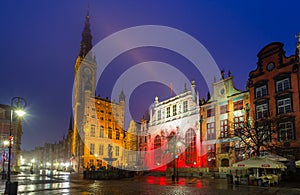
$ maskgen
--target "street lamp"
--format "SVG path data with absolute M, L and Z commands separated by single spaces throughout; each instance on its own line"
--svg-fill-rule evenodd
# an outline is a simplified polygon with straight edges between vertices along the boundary
M 23 98 L 19 97 L 14 97 L 11 99 L 11 103 L 10 112 L 11 110 L 10 117 L 10 123 L 9 140 L 9 144 L 8 165 L 7 180 L 5 188 L 5 193 L 3 194 L 13 194 L 13 192 L 11 192 L 11 184 L 14 184 L 10 182 L 11 168 L 11 151 L 13 139 L 12 134 L 12 130 L 13 114 L 16 113 L 18 117 L 23 117 L 26 113 L 24 110 L 26 106 L 26 102 Z M 17 191 L 14 193 L 17 194 Z

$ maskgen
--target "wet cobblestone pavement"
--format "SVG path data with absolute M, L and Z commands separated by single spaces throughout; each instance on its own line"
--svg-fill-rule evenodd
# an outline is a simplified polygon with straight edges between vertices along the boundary
M 221 194 L 223 195 L 228 194 L 232 195 L 237 194 L 268 194 L 289 195 L 300 194 L 300 182 L 297 188 L 297 184 L 292 187 L 288 187 L 284 186 L 280 187 L 262 187 L 254 186 L 232 185 L 228 185 L 226 179 L 192 178 L 180 178 L 178 183 L 171 182 L 171 178 L 160 176 L 142 176 L 131 178 L 116 180 L 106 180 L 102 181 L 96 180 L 83 180 L 82 178 L 75 175 L 67 175 L 44 176 L 36 175 L 24 175 L 12 176 L 12 181 L 18 181 L 18 194 L 39 195 L 66 195 L 70 194 L 79 195 L 200 195 Z M 0 190 L 3 195 L 5 185 L 5 181 L 2 180 Z

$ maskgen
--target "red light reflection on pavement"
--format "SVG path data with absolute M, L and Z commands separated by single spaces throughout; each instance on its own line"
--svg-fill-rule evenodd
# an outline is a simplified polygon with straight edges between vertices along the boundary
M 201 181 L 196 181 L 198 182 L 194 185 L 198 188 L 203 188 L 203 183 Z
M 165 176 L 155 177 L 157 176 L 148 176 L 146 180 L 147 183 L 150 184 L 157 184 L 162 186 L 166 186 L 167 185 L 166 178 Z

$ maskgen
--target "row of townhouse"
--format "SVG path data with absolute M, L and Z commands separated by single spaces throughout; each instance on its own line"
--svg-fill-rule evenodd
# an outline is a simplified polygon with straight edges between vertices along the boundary
M 295 54 L 288 57 L 284 54 L 283 43 L 275 42 L 266 45 L 258 54 L 257 68 L 249 73 L 246 90 L 239 90 L 235 88 L 232 75 L 229 70 L 227 77 L 224 71 L 221 72 L 220 80 L 214 82 L 212 88 L 212 95 L 206 101 L 202 100 L 200 104 L 195 89 L 195 85 L 193 81 L 190 90 L 169 99 L 159 102 L 156 96 L 153 106 L 149 111 L 150 120 L 141 122 L 137 140 L 137 149 L 140 153 L 136 164 L 140 166 L 164 170 L 175 165 L 175 160 L 179 167 L 208 167 L 212 168 L 229 167 L 234 163 L 253 156 L 274 153 L 284 156 L 291 160 L 300 160 L 300 95 L 299 64 L 300 36 L 298 41 Z M 250 135 L 263 136 L 259 141 L 251 141 L 245 137 Z M 184 144 L 177 146 L 179 142 Z

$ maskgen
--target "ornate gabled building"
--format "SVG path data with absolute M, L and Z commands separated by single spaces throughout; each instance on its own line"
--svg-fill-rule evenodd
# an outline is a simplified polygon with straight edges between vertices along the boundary
M 96 85 L 96 72 L 97 68 L 96 59 L 90 51 L 92 48 L 92 38 L 90 28 L 89 16 L 87 14 L 84 29 L 82 35 L 82 40 L 80 46 L 80 51 L 76 60 L 74 71 L 75 76 L 74 81 L 73 102 L 74 124 L 72 143 L 72 159 L 71 163 L 75 171 L 82 172 L 84 168 L 99 168 L 102 166 L 107 166 L 108 159 L 110 159 L 113 166 L 122 166 L 122 153 L 124 133 L 124 116 L 125 96 L 123 92 L 119 95 L 119 102 L 113 102 L 107 99 L 108 98 L 95 97 Z
M 138 146 L 138 134 L 137 136 L 138 130 L 140 125 L 132 120 L 131 120 L 128 128 L 125 134 L 124 143 L 124 158 L 123 165 L 126 167 L 131 167 L 133 168 L 137 166 L 138 158 L 137 152 Z
M 174 167 L 174 163 L 178 164 L 178 167 L 188 167 L 199 166 L 200 162 L 200 157 L 199 150 L 200 152 L 199 113 L 199 98 L 195 83 L 196 82 L 192 81 L 191 90 L 186 90 L 180 94 L 160 102 L 156 96 L 153 106 L 150 109 L 150 118 L 149 123 L 144 123 L 141 127 L 139 135 L 143 135 L 139 144 L 144 144 L 139 148 L 141 151 L 147 151 L 146 153 L 142 153 L 143 164 L 142 166 L 152 169 L 165 171 L 169 167 Z
M 286 57 L 285 52 L 283 49 L 283 43 L 277 42 L 270 43 L 260 50 L 256 57 L 258 57 L 257 68 L 249 74 L 249 88 L 251 103 L 251 108 L 254 112 L 255 121 L 259 121 L 265 119 L 271 120 L 276 122 L 270 123 L 270 129 L 276 129 L 276 134 L 272 138 L 272 142 L 276 145 L 275 150 L 267 152 L 275 152 L 290 159 L 294 159 L 299 160 L 300 158 L 300 82 L 299 60 L 300 40 L 300 35 L 299 33 L 296 54 Z
M 245 149 L 241 144 L 237 138 L 233 136 L 235 131 L 243 126 L 247 116 L 245 110 L 250 102 L 249 93 L 246 91 L 237 90 L 234 85 L 233 77 L 229 71 L 227 79 L 225 78 L 224 71 L 222 71 L 222 77 L 220 80 L 213 83 L 212 93 L 211 98 L 201 105 L 201 131 L 202 137 L 201 141 L 202 149 L 202 166 L 211 168 L 226 167 L 231 166 L 234 162 L 239 161 L 245 158 Z

